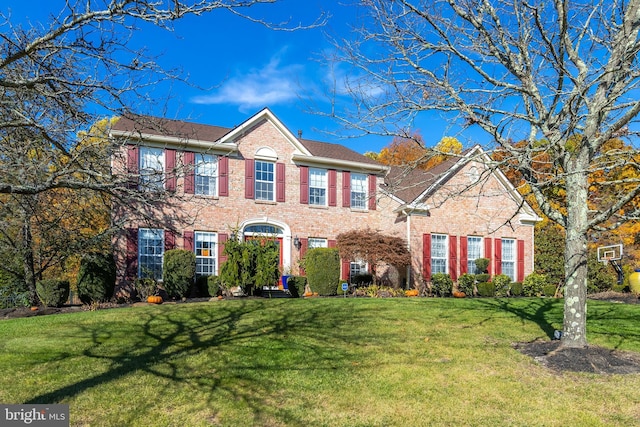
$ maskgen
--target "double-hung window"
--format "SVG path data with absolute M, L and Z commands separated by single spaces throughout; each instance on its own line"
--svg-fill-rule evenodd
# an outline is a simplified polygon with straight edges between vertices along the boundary
M 439 273 L 447 273 L 447 254 L 448 252 L 447 235 L 432 234 L 431 239 L 431 264 L 432 274 Z
M 308 238 L 308 249 L 317 248 L 327 248 L 328 244 L 327 239 L 319 238 Z
M 482 257 L 482 237 L 470 236 L 467 239 L 467 269 L 468 273 L 473 274 L 483 273 L 478 271 L 474 260 Z
M 139 270 L 138 275 L 142 278 L 153 278 L 157 280 L 162 278 L 163 269 L 164 241 L 164 231 L 161 229 L 153 229 L 141 228 L 138 232 L 138 261 Z
M 196 276 L 205 276 L 216 275 L 217 257 L 217 234 L 210 232 L 195 232 L 194 239 L 194 247 L 196 258 Z
M 361 260 L 357 260 L 353 262 L 350 262 L 350 268 L 349 275 L 350 281 L 356 276 L 367 273 L 367 264 L 365 261 Z
M 261 160 L 255 160 L 255 200 L 271 201 L 275 201 L 275 194 L 274 190 L 275 182 L 275 172 L 274 174 L 275 163 Z
M 327 170 L 324 169 L 310 168 L 309 173 L 309 205 L 326 206 L 327 204 L 327 185 L 328 181 L 327 176 Z
M 165 157 L 163 148 L 140 147 L 140 153 L 139 162 L 140 184 L 143 189 L 156 190 L 161 190 L 164 188 L 165 174 Z
M 213 196 L 217 195 L 218 158 L 215 155 L 196 153 L 195 182 L 195 193 L 201 195 L 208 195 Z
M 501 269 L 502 273 L 510 277 L 512 281 L 515 281 L 515 263 L 516 259 L 515 254 L 515 239 L 502 239 L 501 246 L 502 246 L 501 259 Z
M 356 209 L 366 209 L 367 195 L 367 177 L 365 174 L 351 173 L 351 208 Z

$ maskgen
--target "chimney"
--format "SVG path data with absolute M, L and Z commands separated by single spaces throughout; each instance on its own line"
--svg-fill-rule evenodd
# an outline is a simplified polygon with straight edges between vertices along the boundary
M 298 130 L 298 138 L 300 139 L 302 138 L 302 134 L 303 134 L 302 130 Z

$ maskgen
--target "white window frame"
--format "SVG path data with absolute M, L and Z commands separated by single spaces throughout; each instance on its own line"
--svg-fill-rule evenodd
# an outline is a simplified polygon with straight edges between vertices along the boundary
M 194 250 L 196 257 L 196 277 L 204 276 L 217 275 L 218 269 L 218 261 L 217 257 L 218 247 L 218 237 L 217 233 L 212 232 L 196 231 L 194 234 Z
M 475 260 L 483 257 L 483 238 L 478 236 L 467 236 L 467 269 L 468 273 L 473 274 L 483 273 L 482 272 L 478 272 L 476 267 Z
M 165 150 L 161 148 L 148 147 L 140 147 L 139 158 L 139 165 L 140 185 L 143 189 L 154 190 L 160 190 L 164 189 L 165 175 Z
M 162 273 L 164 253 L 164 229 L 139 228 L 138 233 L 138 277 L 143 278 L 151 277 L 157 280 L 162 280 Z
M 351 282 L 353 278 L 354 277 L 358 275 L 364 274 L 368 274 L 368 265 L 365 261 L 361 260 L 358 260 L 350 262 L 349 273 L 349 281 Z
M 358 173 L 351 173 L 350 192 L 350 205 L 352 209 L 357 209 L 366 210 L 367 208 L 368 189 L 367 180 L 367 175 Z
M 196 153 L 196 163 L 194 175 L 195 183 L 195 194 L 201 195 L 216 196 L 218 195 L 218 156 L 210 154 Z
M 323 238 L 308 238 L 307 243 L 308 241 L 308 249 L 317 248 L 327 248 L 328 246 L 328 240 Z
M 432 234 L 431 239 L 431 274 L 440 273 L 448 273 L 448 235 L 442 234 Z
M 516 275 L 516 243 L 515 239 L 503 238 L 501 242 L 501 273 L 506 275 L 510 277 L 512 281 L 515 281 Z
M 327 206 L 328 180 L 328 172 L 326 169 L 314 168 L 309 168 L 309 205 L 320 206 Z
M 256 159 L 254 163 L 255 165 L 254 169 L 255 177 L 255 200 L 270 201 L 275 201 L 275 178 L 276 173 L 275 168 L 275 162 Z

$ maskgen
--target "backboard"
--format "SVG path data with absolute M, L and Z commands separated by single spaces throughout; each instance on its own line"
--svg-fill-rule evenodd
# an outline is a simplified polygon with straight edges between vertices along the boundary
M 621 259 L 623 254 L 623 248 L 622 244 L 616 244 L 618 245 L 601 246 L 597 248 L 598 261 L 604 263 L 612 261 L 616 261 Z

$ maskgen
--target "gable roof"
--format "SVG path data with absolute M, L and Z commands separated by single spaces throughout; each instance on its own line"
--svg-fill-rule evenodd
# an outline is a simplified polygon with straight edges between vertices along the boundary
M 234 128 L 229 128 L 149 116 L 139 115 L 124 115 L 114 125 L 111 130 L 112 136 L 120 136 L 161 143 L 166 143 L 176 145 L 186 145 L 202 148 L 212 148 L 229 152 L 238 150 L 235 139 L 243 135 L 257 124 L 265 120 L 273 124 L 294 147 L 294 161 L 301 163 L 338 166 L 377 173 L 387 172 L 388 167 L 342 145 L 297 138 L 289 130 L 269 109 L 265 108 Z
M 489 161 L 488 156 L 478 144 L 459 155 L 449 157 L 439 164 L 427 170 L 423 170 L 408 166 L 398 166 L 392 167 L 385 180 L 385 191 L 402 204 L 398 210 L 403 210 L 407 208 L 411 210 L 428 211 L 429 207 L 423 203 L 428 197 L 432 195 L 456 174 L 470 161 L 479 157 Z M 500 170 L 496 169 L 489 171 L 500 183 L 517 205 L 522 207 L 521 220 L 534 222 L 540 220 L 540 218 L 508 179 Z

